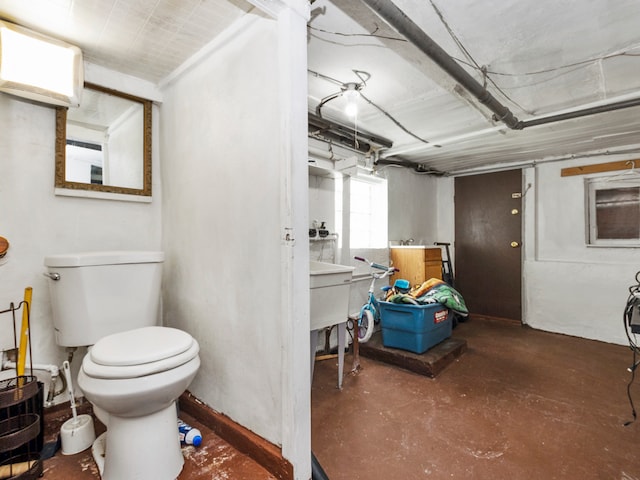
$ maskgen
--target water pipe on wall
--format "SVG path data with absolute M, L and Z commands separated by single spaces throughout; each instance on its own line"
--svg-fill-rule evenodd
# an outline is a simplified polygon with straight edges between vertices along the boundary
M 65 377 L 60 375 L 60 369 L 58 366 L 51 364 L 35 364 L 31 365 L 27 364 L 25 368 L 26 372 L 32 370 L 36 371 L 47 372 L 50 374 L 51 378 L 48 394 L 45 402 L 45 406 L 51 406 L 55 397 L 66 391 L 66 381 Z M 2 365 L 2 370 L 13 369 L 17 371 L 18 364 L 16 361 L 6 360 Z M 63 386 L 58 390 L 54 390 L 58 379 L 60 377 Z

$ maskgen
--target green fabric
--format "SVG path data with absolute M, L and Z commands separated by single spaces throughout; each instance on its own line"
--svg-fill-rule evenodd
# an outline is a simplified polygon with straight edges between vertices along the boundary
M 430 289 L 426 294 L 418 298 L 418 303 L 430 303 L 429 300 L 434 300 L 444 305 L 455 312 L 463 316 L 467 316 L 469 312 L 462 295 L 452 287 L 447 284 L 439 284 Z
M 399 294 L 394 294 L 387 298 L 388 302 L 400 304 L 412 304 L 416 305 L 420 303 L 415 298 L 408 294 L 404 294 L 398 293 Z

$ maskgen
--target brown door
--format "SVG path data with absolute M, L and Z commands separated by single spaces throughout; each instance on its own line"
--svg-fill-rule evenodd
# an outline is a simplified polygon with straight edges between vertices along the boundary
M 464 298 L 471 315 L 477 314 L 521 321 L 521 196 L 522 174 L 520 169 L 501 172 L 455 178 L 455 285 Z

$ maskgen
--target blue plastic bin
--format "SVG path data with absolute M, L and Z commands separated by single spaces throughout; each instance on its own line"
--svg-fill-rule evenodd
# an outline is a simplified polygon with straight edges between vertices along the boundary
M 381 317 L 382 337 L 384 347 L 396 348 L 420 354 L 451 336 L 452 330 L 452 315 L 450 310 L 440 303 L 421 305 L 401 304 L 379 301 Z

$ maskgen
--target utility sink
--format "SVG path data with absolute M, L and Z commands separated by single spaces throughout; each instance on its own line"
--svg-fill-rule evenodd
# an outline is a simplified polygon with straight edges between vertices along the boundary
M 310 314 L 311 330 L 315 330 L 345 322 L 348 316 L 350 289 L 354 267 L 314 261 L 310 261 Z

